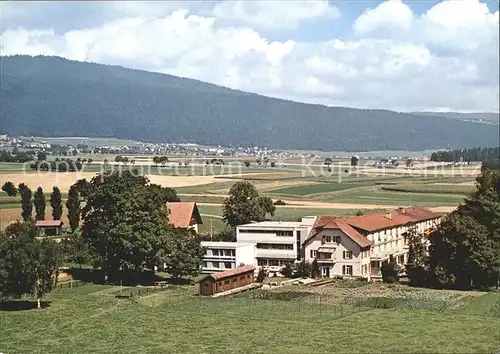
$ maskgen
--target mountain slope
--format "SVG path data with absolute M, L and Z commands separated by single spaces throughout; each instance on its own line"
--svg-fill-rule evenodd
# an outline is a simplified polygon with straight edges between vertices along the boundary
M 150 141 L 195 142 L 203 144 L 242 145 L 265 145 L 273 148 L 296 149 L 348 150 L 352 151 L 442 148 L 459 148 L 492 145 L 498 145 L 498 132 L 491 130 L 491 125 L 475 124 L 470 122 L 381 110 L 366 110 L 306 104 L 270 98 L 234 90 L 194 80 L 112 66 L 69 61 L 61 58 L 14 56 L 1 58 L 1 131 L 16 135 L 114 137 Z
M 477 123 L 490 124 L 499 124 L 500 120 L 500 113 L 488 113 L 484 112 L 472 113 L 447 112 L 414 112 L 414 114 L 420 115 L 435 116 L 439 116 L 450 119 L 458 119 Z

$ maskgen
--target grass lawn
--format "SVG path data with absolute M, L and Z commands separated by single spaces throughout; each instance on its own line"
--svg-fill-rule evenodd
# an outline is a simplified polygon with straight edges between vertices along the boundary
M 125 352 L 158 353 L 271 353 L 382 352 L 389 353 L 402 352 L 453 353 L 494 352 L 499 349 L 498 317 L 478 315 L 472 306 L 471 313 L 435 312 L 424 310 L 368 309 L 332 306 L 296 301 L 269 300 L 246 298 L 202 298 L 192 295 L 197 289 L 181 290 L 176 288 L 133 300 L 114 298 L 112 288 L 102 285 L 85 285 L 72 289 L 58 289 L 49 296 L 50 306 L 40 310 L 0 311 L 0 347 L 3 353 L 50 352 L 78 352 L 121 353 Z

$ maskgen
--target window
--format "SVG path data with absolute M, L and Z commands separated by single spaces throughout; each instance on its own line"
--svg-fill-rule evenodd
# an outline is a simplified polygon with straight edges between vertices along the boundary
M 219 268 L 219 262 L 212 262 L 212 268 Z
M 257 264 L 258 262 L 258 266 L 267 266 L 267 260 L 265 259 L 258 259 Z
M 229 280 L 227 280 L 223 283 L 225 284 L 229 284 Z
M 224 251 L 224 256 L 229 257 L 234 255 L 231 253 L 235 251 L 233 250 L 231 250 L 227 249 L 225 250 Z
M 261 243 L 257 243 L 257 248 L 259 249 L 263 249 L 282 250 L 293 250 L 293 244 L 279 244 Z
M 342 270 L 343 268 L 343 275 L 352 275 L 353 273 L 353 269 L 352 265 L 343 265 Z
M 207 262 L 203 261 L 205 262 L 202 262 L 202 266 L 203 268 L 207 268 Z
M 310 250 L 310 257 L 312 258 L 316 258 L 317 254 L 317 250 Z
M 276 236 L 289 236 L 287 237 L 293 236 L 293 231 L 284 231 L 278 230 L 280 231 L 276 231 Z
M 227 269 L 231 269 L 232 267 L 232 263 L 230 262 L 224 262 L 224 267 Z
M 352 251 L 344 251 L 343 254 L 343 258 L 346 259 L 352 259 Z
M 339 236 L 334 236 L 333 238 L 333 242 L 339 244 L 340 244 L 341 241 L 341 237 Z
M 212 251 L 212 255 L 215 256 L 219 256 L 219 250 L 217 249 L 213 249 Z

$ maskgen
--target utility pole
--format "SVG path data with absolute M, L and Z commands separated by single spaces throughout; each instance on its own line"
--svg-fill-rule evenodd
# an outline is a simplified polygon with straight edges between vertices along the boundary
M 210 218 L 210 227 L 211 241 L 213 240 L 213 227 L 212 218 Z

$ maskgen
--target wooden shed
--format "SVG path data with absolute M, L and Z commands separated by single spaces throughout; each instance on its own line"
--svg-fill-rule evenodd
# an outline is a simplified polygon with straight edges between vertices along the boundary
M 199 294 L 203 296 L 209 296 L 226 291 L 245 286 L 254 283 L 254 277 L 255 267 L 252 265 L 248 265 L 222 272 L 213 273 L 199 281 L 200 290 L 199 288 Z

